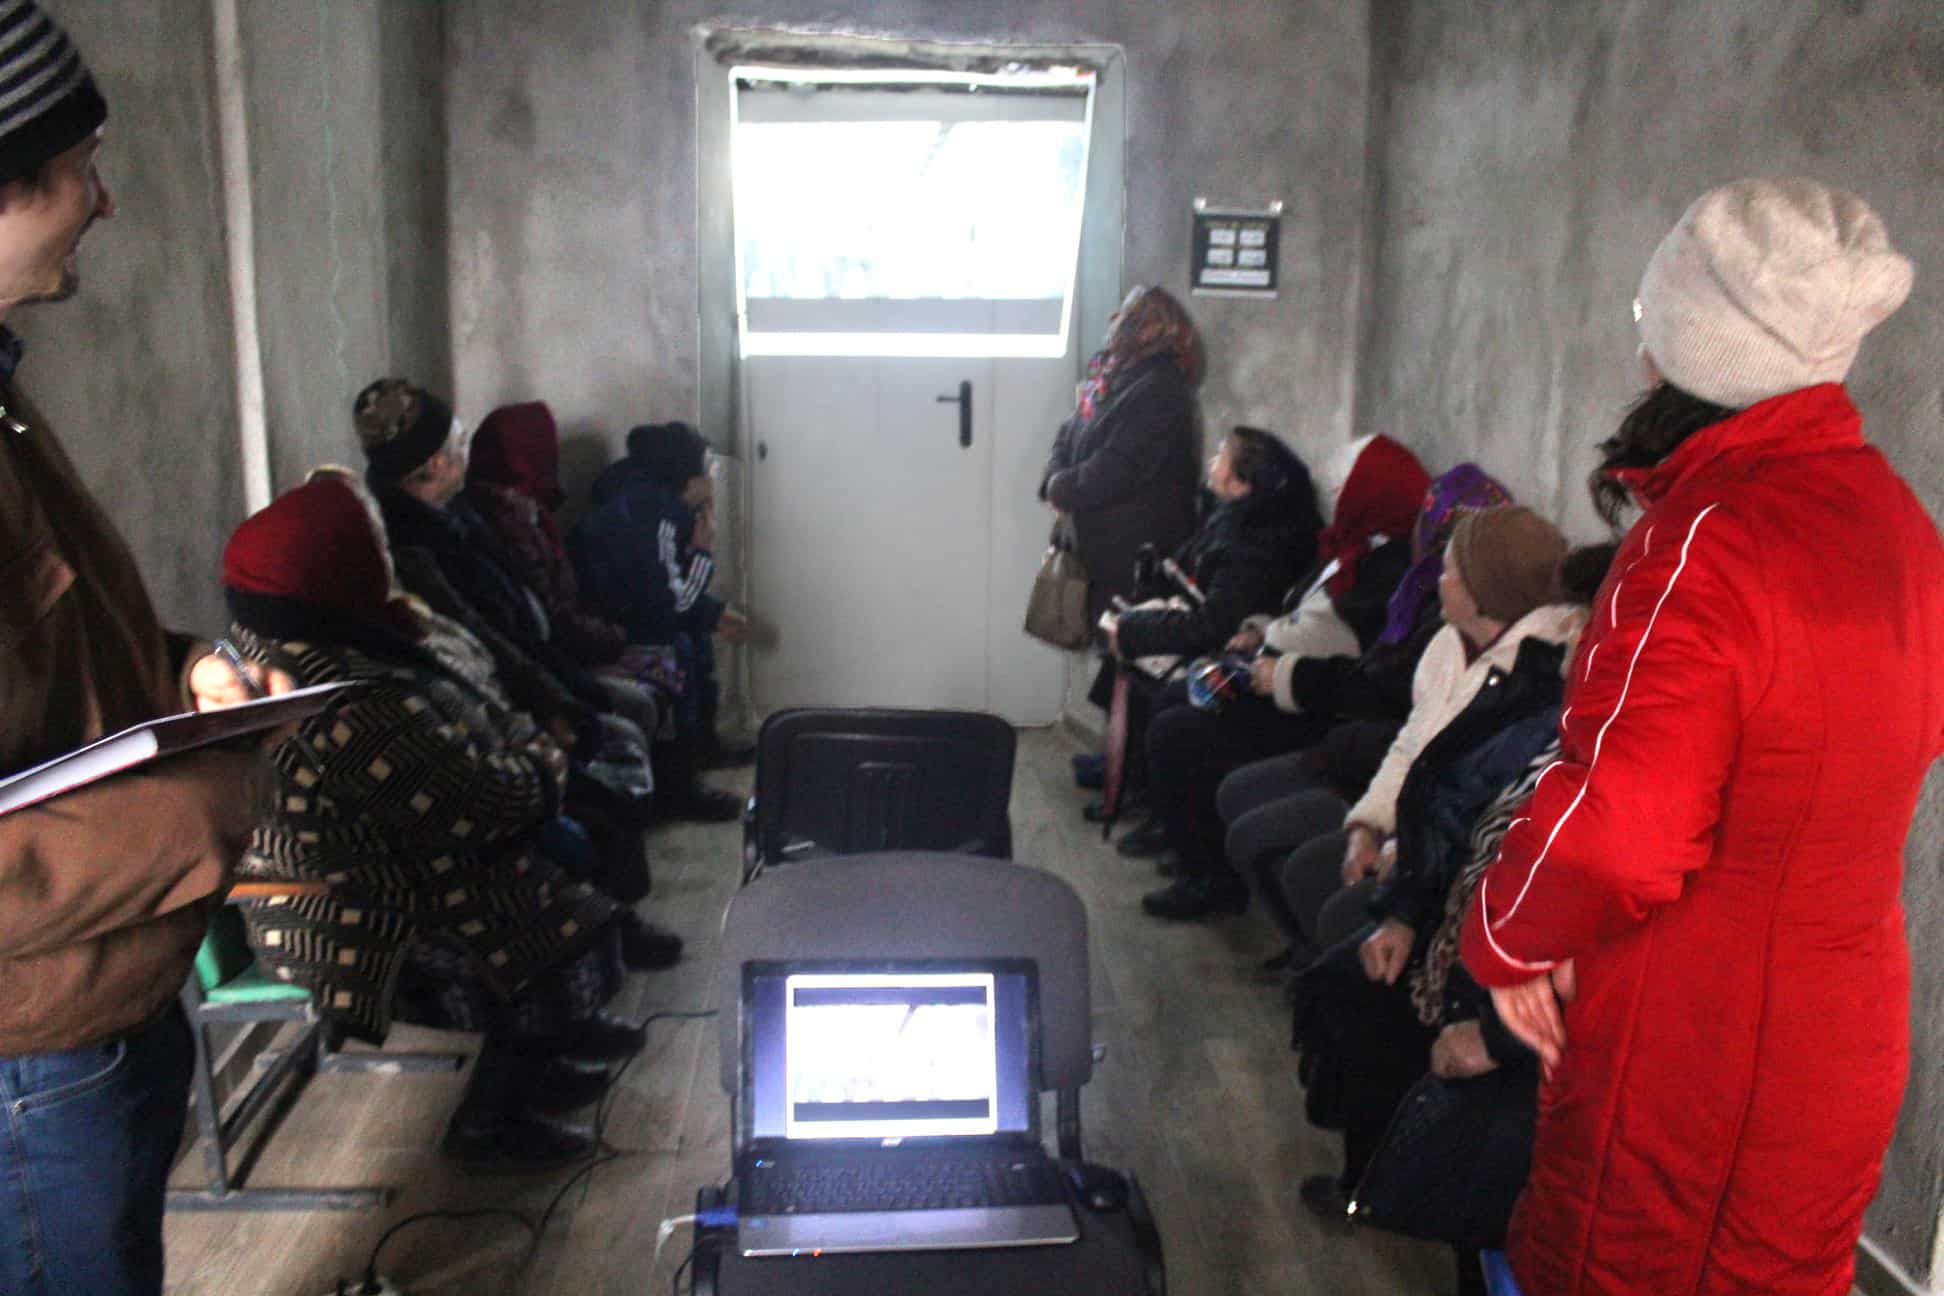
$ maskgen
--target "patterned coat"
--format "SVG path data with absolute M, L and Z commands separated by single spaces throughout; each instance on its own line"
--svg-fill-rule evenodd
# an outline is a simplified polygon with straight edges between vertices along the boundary
M 254 878 L 323 880 L 333 886 L 329 896 L 254 902 L 243 910 L 259 961 L 276 975 L 310 988 L 320 1008 L 356 1037 L 382 1042 L 390 1024 L 393 991 L 408 944 L 428 940 L 459 951 L 483 983 L 509 997 L 549 967 L 581 951 L 616 913 L 614 902 L 569 879 L 531 848 L 532 833 L 558 810 L 561 781 L 533 753 L 504 745 L 481 704 L 456 681 L 426 667 L 383 662 L 351 648 L 264 639 L 237 625 L 232 634 L 246 655 L 287 668 L 303 684 L 365 679 L 374 686 L 304 724 L 271 753 L 278 807 L 253 833 L 240 872 Z

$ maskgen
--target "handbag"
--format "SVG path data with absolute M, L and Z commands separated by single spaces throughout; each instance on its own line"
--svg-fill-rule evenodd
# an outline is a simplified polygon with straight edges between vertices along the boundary
M 1474 1250 L 1502 1247 L 1516 1201 L 1528 1176 L 1536 1131 L 1537 1075 L 1528 1067 L 1502 1066 L 1483 1075 L 1453 1081 L 1426 1073 L 1402 1100 L 1351 1197 L 1351 1220 L 1416 1238 Z
M 1083 565 L 1074 553 L 1066 526 L 1057 526 L 1054 532 L 1030 592 L 1023 628 L 1028 635 L 1061 649 L 1078 650 L 1087 647 L 1091 628 L 1087 614 L 1088 577 Z

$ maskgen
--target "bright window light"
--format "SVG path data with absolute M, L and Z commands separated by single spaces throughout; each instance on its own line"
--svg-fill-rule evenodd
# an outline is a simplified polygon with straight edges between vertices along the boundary
M 734 196 L 742 352 L 746 355 L 1053 357 L 1064 355 L 1084 198 L 1089 126 L 1085 98 L 1010 93 L 989 87 L 957 92 L 801 88 L 783 93 L 770 85 L 742 104 L 734 135 Z

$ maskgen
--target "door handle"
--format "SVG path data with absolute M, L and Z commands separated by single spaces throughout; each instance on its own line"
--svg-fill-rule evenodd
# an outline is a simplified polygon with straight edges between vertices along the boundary
M 949 394 L 936 396 L 937 403 L 956 403 L 959 407 L 959 442 L 962 448 L 969 448 L 972 444 L 973 399 L 972 394 L 972 384 L 969 380 L 961 381 L 956 395 Z

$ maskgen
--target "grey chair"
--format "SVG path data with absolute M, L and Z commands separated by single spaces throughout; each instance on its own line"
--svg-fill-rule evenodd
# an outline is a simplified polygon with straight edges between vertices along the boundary
M 1035 1089 L 1055 1092 L 1058 1154 L 1064 1164 L 1080 1165 L 1083 1156 L 1079 1093 L 1093 1071 L 1087 915 L 1078 894 L 1063 879 L 1037 868 L 972 856 L 922 852 L 885 852 L 819 860 L 816 867 L 768 871 L 737 893 L 726 917 L 721 939 L 717 988 L 719 1081 L 733 1104 L 740 1091 L 743 1046 L 739 1013 L 744 963 L 828 959 L 1028 959 L 1037 965 L 1040 1041 Z M 787 1261 L 743 1261 L 723 1241 L 699 1240 L 696 1291 L 740 1293 L 882 1291 L 884 1282 L 917 1283 L 937 1296 L 959 1291 L 1035 1291 L 1166 1292 L 1160 1240 L 1137 1182 L 1126 1176 L 1126 1207 L 1099 1219 L 1082 1212 L 1083 1245 L 974 1252 L 826 1257 L 807 1267 Z M 721 1200 L 708 1189 L 699 1201 Z M 1074 1287 L 1074 1272 L 1088 1276 Z

